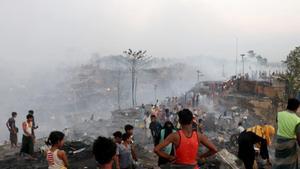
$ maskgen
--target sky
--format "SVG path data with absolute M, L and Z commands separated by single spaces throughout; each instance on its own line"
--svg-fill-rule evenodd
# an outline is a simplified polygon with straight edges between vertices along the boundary
M 24 1 L 12 0 L 0 0 L 0 63 L 9 67 L 28 69 L 35 67 L 52 67 L 64 63 L 80 63 L 90 57 L 93 52 L 102 55 L 120 54 L 128 48 L 146 50 L 154 57 L 180 58 L 189 56 L 212 57 L 235 59 L 236 41 L 238 39 L 238 54 L 244 53 L 249 50 L 253 50 L 270 60 L 279 61 L 283 60 L 290 51 L 300 44 L 300 14 L 300 0 L 170 0 L 28 0 Z
M 280 61 L 285 59 L 289 51 L 300 45 L 300 0 L 294 0 L 152 0 L 0 0 L 0 101 L 0 113 L 1 117 L 8 112 L 13 111 L 10 107 L 16 107 L 18 112 L 22 112 L 19 118 L 24 118 L 28 106 L 22 98 L 28 98 L 33 97 L 31 91 L 39 91 L 48 86 L 39 85 L 40 90 L 33 90 L 36 86 L 28 86 L 28 92 L 25 85 L 34 79 L 39 84 L 51 83 L 50 86 L 55 86 L 54 81 L 58 78 L 47 75 L 44 71 L 51 71 L 66 65 L 82 64 L 88 60 L 95 52 L 102 56 L 122 54 L 123 51 L 129 48 L 136 50 L 145 50 L 154 57 L 178 58 L 182 59 L 199 57 L 196 62 L 202 67 L 206 66 L 208 70 L 213 68 L 212 58 L 235 60 L 236 54 L 236 42 L 238 42 L 238 55 L 252 50 L 271 61 Z M 220 60 L 218 65 L 210 73 L 210 77 L 221 71 Z M 4 132 L 0 130 L 0 139 L 7 136 Z M 0 117 L 0 123 L 4 125 L 5 119 Z M 235 68 L 231 65 L 223 65 L 227 68 Z M 13 93 L 20 90 L 24 93 Z M 12 102 L 8 100 L 18 100 L 18 102 Z

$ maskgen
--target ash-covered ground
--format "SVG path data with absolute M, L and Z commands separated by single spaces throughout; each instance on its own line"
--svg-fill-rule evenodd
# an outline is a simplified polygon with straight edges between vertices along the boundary
M 152 139 L 147 133 L 149 129 L 143 129 L 143 116 L 138 108 L 136 109 L 131 109 L 116 111 L 112 112 L 112 120 L 88 120 L 84 122 L 76 124 L 72 127 L 63 131 L 67 134 L 64 150 L 68 153 L 70 168 L 79 169 L 97 168 L 92 153 L 92 142 L 97 136 L 102 135 L 109 137 L 116 130 L 124 131 L 123 126 L 126 124 L 131 124 L 135 126 L 134 132 L 135 144 L 137 151 L 139 160 L 138 165 L 139 168 L 158 168 L 157 163 L 157 157 L 153 152 L 153 146 Z M 236 145 L 232 141 L 230 136 L 234 134 L 234 129 L 233 119 L 228 116 L 221 117 L 214 113 L 216 112 L 206 113 L 204 126 L 206 131 L 205 134 L 218 146 L 219 150 L 226 149 L 229 151 L 222 151 L 223 155 L 220 153 L 216 156 L 209 159 L 202 165 L 202 168 L 214 169 L 223 168 L 231 168 L 229 164 L 237 158 L 233 156 L 230 159 L 230 152 L 234 154 L 237 149 Z M 35 147 L 35 155 L 38 159 L 35 161 L 30 161 L 18 156 L 18 149 L 14 150 L 10 149 L 9 145 L 2 146 L 0 149 L 0 166 L 4 169 L 46 169 L 48 166 L 44 156 L 41 152 L 41 149 L 44 145 L 45 138 L 37 140 Z M 222 157 L 229 158 L 227 159 L 223 159 Z M 233 164 L 231 165 L 235 166 L 238 164 Z M 225 128 L 224 126 L 229 126 Z
M 234 95 L 229 94 L 223 95 L 218 95 L 214 97 L 208 97 L 209 95 L 202 95 L 197 103 L 190 102 L 192 97 L 187 95 L 175 99 L 175 102 L 169 99 L 159 104 L 156 108 L 162 112 L 166 108 L 170 108 L 172 112 L 179 107 L 183 106 L 192 110 L 199 118 L 203 119 L 204 129 L 204 134 L 218 147 L 219 153 L 212 157 L 207 159 L 200 167 L 210 169 L 234 169 L 243 168 L 240 161 L 236 157 L 238 148 L 237 141 L 238 132 L 237 129 L 238 122 L 242 121 L 245 128 L 266 122 L 249 108 L 254 107 L 245 102 L 235 101 L 241 99 L 242 95 Z M 66 141 L 64 149 L 68 154 L 70 168 L 75 169 L 81 169 L 96 168 L 96 164 L 92 154 L 92 143 L 99 135 L 111 137 L 113 132 L 118 131 L 124 132 L 124 125 L 129 124 L 135 126 L 134 133 L 135 144 L 137 151 L 139 160 L 137 166 L 144 169 L 157 168 L 157 157 L 153 152 L 153 146 L 152 139 L 149 133 L 149 129 L 145 128 L 144 120 L 145 118 L 145 112 L 151 112 L 154 105 L 145 105 L 143 112 L 141 107 L 137 107 L 133 109 L 126 109 L 113 111 L 110 120 L 95 119 L 93 115 L 87 120 L 75 123 L 70 127 L 63 130 L 66 135 Z M 11 150 L 9 145 L 0 146 L 0 163 L 1 169 L 43 169 L 48 167 L 46 160 L 41 151 L 44 145 L 45 138 L 37 140 L 35 147 L 35 155 L 38 159 L 34 161 L 30 161 L 18 156 L 19 149 Z M 201 146 L 199 151 L 204 151 Z M 177 114 L 173 113 L 173 117 Z M 248 96 L 244 98 L 250 98 Z
M 133 110 L 127 110 L 123 111 L 114 112 L 112 120 L 91 120 L 76 124 L 71 128 L 63 130 L 66 134 L 66 141 L 65 145 L 63 149 L 68 153 L 68 157 L 70 165 L 70 168 L 81 169 L 96 168 L 96 163 L 93 157 L 92 150 L 92 145 L 93 141 L 96 137 L 100 135 L 107 136 L 111 136 L 111 133 L 116 130 L 123 130 L 122 124 L 134 124 L 138 120 L 136 116 L 138 116 Z M 0 163 L 1 169 L 45 169 L 49 167 L 41 150 L 45 146 L 44 142 L 46 138 L 36 140 L 35 149 L 35 157 L 37 157 L 37 160 L 28 160 L 18 155 L 19 149 L 11 149 L 9 145 L 4 145 L 0 147 Z M 157 160 L 156 157 L 152 152 L 150 146 L 148 149 L 147 144 L 148 139 L 144 138 L 143 132 L 144 133 L 143 129 L 137 128 L 135 130 L 135 136 L 137 141 L 136 146 L 139 159 L 139 166 L 142 168 L 154 168 Z

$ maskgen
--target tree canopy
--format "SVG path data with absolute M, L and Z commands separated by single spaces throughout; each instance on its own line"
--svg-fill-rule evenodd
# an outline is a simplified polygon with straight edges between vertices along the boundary
M 291 51 L 284 62 L 286 65 L 287 66 L 286 73 L 281 76 L 280 79 L 285 81 L 287 86 L 286 87 L 287 91 L 287 96 L 290 97 L 295 97 L 300 90 L 300 46 L 298 47 L 295 48 L 295 49 Z

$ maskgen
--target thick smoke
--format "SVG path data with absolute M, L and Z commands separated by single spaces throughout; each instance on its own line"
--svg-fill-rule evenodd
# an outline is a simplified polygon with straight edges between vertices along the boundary
M 77 64 L 61 64 L 46 68 L 37 68 L 22 72 L 16 67 L 9 67 L 2 61 L 0 76 L 3 81 L 0 85 L 0 91 L 2 96 L 0 102 L 0 111 L 2 128 L 0 128 L 0 140 L 8 139 L 8 132 L 4 126 L 12 111 L 18 112 L 17 123 L 18 127 L 21 128 L 21 122 L 24 121 L 28 110 L 33 109 L 35 112 L 36 120 L 40 128 L 37 133 L 39 137 L 47 136 L 48 132 L 55 129 L 60 130 L 70 127 L 74 124 L 90 119 L 92 116 L 95 119 L 107 119 L 111 116 L 110 112 L 119 108 L 127 108 L 131 107 L 130 96 L 131 98 L 131 75 L 127 65 L 122 60 L 121 55 L 101 57 L 97 54 L 93 54 L 88 61 Z M 156 58 L 137 72 L 137 105 L 153 103 L 158 99 L 160 102 L 171 96 L 182 96 L 195 85 L 198 81 L 216 80 L 223 81 L 235 74 L 235 60 L 204 57 L 190 57 L 174 59 Z M 240 74 L 241 71 L 241 62 L 239 59 L 238 70 Z M 198 77 L 198 69 L 202 75 Z

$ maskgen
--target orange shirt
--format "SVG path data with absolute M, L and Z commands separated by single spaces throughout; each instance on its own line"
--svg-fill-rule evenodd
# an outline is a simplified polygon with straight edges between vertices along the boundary
M 196 160 L 198 152 L 198 148 L 199 144 L 198 139 L 198 135 L 196 131 L 193 131 L 192 136 L 190 137 L 186 137 L 181 129 L 180 131 L 179 129 L 178 133 L 180 137 L 180 140 L 179 145 L 176 149 L 176 155 L 175 153 L 176 159 L 176 164 L 195 165 L 197 164 L 197 160 Z

